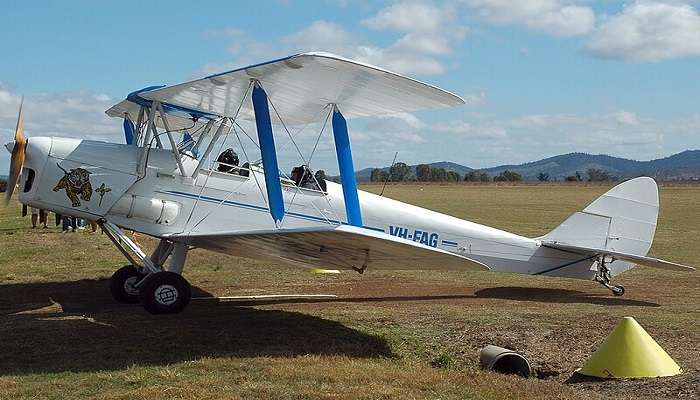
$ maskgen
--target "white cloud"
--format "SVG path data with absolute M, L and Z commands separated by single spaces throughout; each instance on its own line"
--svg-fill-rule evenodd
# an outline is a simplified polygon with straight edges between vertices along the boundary
M 408 75 L 437 75 L 445 72 L 446 68 L 440 61 L 428 55 L 418 53 L 406 52 L 399 48 L 391 47 L 385 49 L 367 46 L 357 47 L 357 52 L 351 57 L 360 61 L 380 66 L 392 71 Z
M 221 30 L 207 33 L 207 36 L 229 38 L 232 42 L 227 49 L 235 60 L 224 62 L 213 62 L 204 65 L 197 73 L 206 75 L 231 69 L 237 66 L 246 65 L 264 59 L 268 59 L 298 52 L 321 50 L 331 52 L 363 62 L 381 66 L 393 71 L 410 75 L 433 75 L 445 73 L 446 68 L 438 57 L 448 55 L 452 50 L 452 42 L 463 39 L 465 30 L 456 26 L 445 33 L 428 31 L 431 24 L 425 25 L 416 31 L 406 32 L 398 39 L 387 47 L 376 46 L 363 40 L 362 36 L 348 30 L 336 23 L 318 19 L 305 28 L 287 35 L 273 42 L 262 42 L 251 36 L 237 30 Z M 382 29 L 394 29 L 393 26 L 378 23 L 373 25 Z M 445 14 L 441 21 L 446 23 L 449 17 Z
M 281 41 L 291 52 L 314 50 L 321 50 L 333 52 L 359 61 L 381 66 L 390 70 L 406 74 L 420 74 L 431 75 L 443 73 L 445 69 L 441 63 L 432 57 L 432 53 L 448 51 L 443 45 L 432 48 L 430 43 L 412 43 L 408 45 L 401 40 L 387 47 L 379 47 L 358 42 L 356 36 L 347 31 L 341 26 L 335 23 L 324 21 L 316 21 L 304 29 L 284 37 Z M 430 48 L 429 52 L 420 46 Z
M 108 117 L 104 112 L 115 102 L 106 95 L 83 92 L 70 93 L 44 94 L 25 96 L 23 110 L 25 132 L 28 137 L 37 136 L 56 136 L 119 142 L 123 141 L 122 125 L 120 120 Z M 0 144 L 4 144 L 13 140 L 21 96 L 0 83 Z M 9 163 L 10 155 L 3 147 L 0 151 L 0 175 L 6 174 Z
M 426 142 L 421 133 L 427 130 L 427 125 L 413 114 L 407 113 L 400 113 L 366 120 L 364 125 L 361 129 L 366 133 L 368 141 L 367 145 L 374 146 L 380 144 L 392 146 L 399 146 L 405 143 L 421 144 Z
M 94 97 L 96 101 L 101 102 L 111 102 L 111 98 L 108 95 L 104 94 L 98 94 Z
M 327 51 L 360 61 L 380 66 L 396 72 L 408 75 L 437 75 L 447 72 L 446 57 L 452 54 L 456 44 L 464 40 L 469 28 L 459 19 L 462 9 L 456 1 L 409 0 L 395 2 L 384 7 L 360 21 L 360 25 L 372 30 L 385 31 L 387 36 L 398 34 L 394 39 L 386 44 L 379 45 L 367 39 L 363 32 L 326 20 L 315 20 L 304 28 L 275 39 L 262 41 L 246 32 L 233 28 L 227 28 L 205 31 L 204 37 L 229 40 L 228 53 L 233 56 L 229 60 L 207 63 L 196 73 L 208 75 L 240 66 L 299 52 L 314 51 Z
M 114 103 L 107 95 L 82 92 L 76 93 L 41 94 L 24 97 L 23 113 L 26 136 L 52 136 L 71 137 L 100 140 L 117 141 L 123 140 L 121 122 L 117 119 L 107 117 L 104 111 Z M 4 144 L 11 141 L 14 133 L 21 96 L 0 84 L 0 142 Z M 0 154 L 0 165 L 7 165 L 9 154 L 3 150 Z M 4 174 L 4 169 L 0 167 L 0 174 Z
M 639 118 L 635 113 L 622 110 L 615 112 L 610 114 L 611 117 L 620 124 L 625 125 L 639 125 Z
M 518 24 L 533 30 L 542 32 L 550 35 L 563 37 L 585 35 L 593 29 L 595 24 L 595 15 L 591 7 L 564 3 L 559 0 L 529 0 L 525 1 L 503 0 L 463 0 L 466 5 L 476 10 L 479 15 L 488 22 L 499 24 Z
M 595 15 L 593 11 L 590 7 L 580 6 L 564 6 L 542 14 L 538 17 L 526 21 L 526 25 L 533 29 L 555 36 L 577 36 L 589 33 L 595 25 Z
M 422 1 L 403 1 L 389 6 L 381 10 L 374 16 L 363 20 L 362 24 L 371 28 L 381 30 L 394 30 L 402 32 L 413 32 L 434 33 L 443 29 L 445 21 L 453 18 L 453 10 L 445 7 L 439 7 L 430 2 Z
M 360 34 L 353 32 L 334 22 L 323 20 L 314 21 L 304 28 L 270 42 L 260 41 L 237 29 L 222 29 L 206 32 L 205 36 L 225 38 L 231 41 L 228 49 L 235 59 L 224 63 L 210 63 L 203 66 L 199 72 L 209 74 L 222 70 L 230 69 L 235 65 L 244 65 L 260 60 L 298 52 L 320 50 L 335 53 L 364 62 L 377 65 L 406 75 L 434 75 L 444 73 L 447 69 L 441 58 L 452 53 L 454 44 L 464 39 L 467 29 L 457 22 L 457 8 L 450 3 L 437 5 L 429 1 L 403 1 L 388 6 L 378 11 L 375 15 L 362 20 L 361 24 L 371 29 L 394 32 L 398 32 L 400 36 L 386 46 L 379 46 L 368 41 Z
M 408 51 L 413 51 L 417 53 L 422 53 L 428 55 L 446 55 L 452 52 L 450 43 L 446 37 L 438 35 L 420 35 L 409 33 L 397 40 L 392 47 L 395 49 L 400 49 Z
M 587 44 L 587 49 L 593 54 L 601 57 L 619 59 L 634 62 L 652 62 L 688 56 L 695 56 L 700 55 L 700 13 L 689 4 L 679 1 L 670 2 L 656 1 L 643 1 L 639 0 L 624 8 L 621 12 L 606 19 L 594 32 Z
M 399 72 L 407 73 L 412 72 L 423 74 L 442 74 L 446 69 L 442 62 L 437 57 L 451 54 L 453 45 L 465 38 L 467 28 L 457 22 L 458 9 L 451 3 L 445 3 L 438 5 L 430 1 L 401 1 L 381 9 L 373 16 L 365 19 L 360 23 L 372 29 L 398 32 L 403 35 L 391 45 L 383 49 L 376 49 L 372 52 L 373 56 L 368 58 L 367 62 L 382 63 Z
M 297 47 L 305 47 L 309 50 L 323 50 L 347 52 L 356 46 L 355 40 L 352 34 L 338 24 L 322 20 L 317 20 L 312 23 L 306 28 L 291 34 L 282 39 L 283 43 Z
M 506 138 L 508 135 L 505 127 L 495 124 L 476 124 L 459 120 L 450 121 L 436 124 L 432 128 L 437 132 L 442 132 L 456 135 L 462 139 L 477 140 L 491 140 L 501 138 Z
M 473 167 L 487 167 L 503 164 L 528 162 L 568 152 L 586 152 L 596 154 L 606 154 L 642 160 L 658 158 L 687 149 L 700 148 L 700 116 L 696 115 L 670 120 L 647 118 L 625 110 L 618 110 L 610 113 L 582 114 L 534 114 L 505 119 L 480 116 L 468 116 L 431 125 L 426 124 L 426 129 L 420 131 L 422 136 L 431 138 L 430 145 L 411 146 L 405 143 L 404 148 L 412 149 L 418 158 L 410 161 L 421 162 L 451 160 Z
M 461 118 L 452 117 L 439 122 L 428 122 L 413 114 L 399 114 L 378 118 L 353 120 L 350 127 L 355 163 L 358 169 L 389 164 L 395 151 L 399 151 L 399 160 L 413 164 L 417 163 L 449 160 L 473 167 L 488 167 L 503 164 L 528 162 L 563 153 L 576 152 L 601 153 L 641 160 L 658 158 L 690 148 L 700 148 L 700 114 L 666 120 L 649 118 L 627 110 L 616 110 L 608 112 L 589 114 L 530 114 L 512 118 L 505 118 L 479 113 L 464 113 Z M 314 168 L 324 168 L 332 173 L 336 173 L 333 142 L 329 131 L 324 134 L 315 157 Z M 305 153 L 313 147 L 318 129 L 310 128 L 294 138 Z M 299 161 L 289 160 L 289 166 Z M 283 147 L 284 140 L 280 140 L 279 148 Z
M 461 95 L 465 102 L 466 106 L 471 106 L 469 107 L 477 106 L 481 105 L 485 103 L 487 98 L 486 92 L 480 89 L 479 91 L 462 94 Z

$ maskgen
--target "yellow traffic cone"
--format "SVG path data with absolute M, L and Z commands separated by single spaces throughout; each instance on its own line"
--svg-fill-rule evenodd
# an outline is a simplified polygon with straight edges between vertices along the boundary
M 631 378 L 660 377 L 677 375 L 682 371 L 680 367 L 632 317 L 625 317 L 616 327 L 599 348 L 591 357 L 583 368 L 577 371 L 580 374 L 594 377 L 607 378 Z

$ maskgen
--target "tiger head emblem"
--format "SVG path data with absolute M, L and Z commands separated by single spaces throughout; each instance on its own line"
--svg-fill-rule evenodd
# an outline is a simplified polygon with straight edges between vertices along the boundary
M 68 197 L 71 201 L 73 207 L 78 207 L 82 204 L 79 199 L 86 201 L 90 201 L 93 191 L 90 179 L 90 172 L 83 168 L 77 168 L 67 171 L 57 164 L 60 169 L 64 172 L 64 177 L 61 178 L 53 189 L 54 192 L 64 189 Z

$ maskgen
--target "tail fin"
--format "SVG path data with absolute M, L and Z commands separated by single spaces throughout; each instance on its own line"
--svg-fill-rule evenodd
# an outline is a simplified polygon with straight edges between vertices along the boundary
M 614 187 L 594 201 L 582 211 L 575 213 L 553 230 L 539 239 L 564 243 L 575 246 L 603 249 L 643 256 L 647 254 L 651 246 L 656 228 L 659 205 L 657 185 L 652 178 L 640 177 L 622 183 Z M 611 271 L 614 276 L 633 267 L 633 263 L 622 261 L 615 261 L 611 266 Z

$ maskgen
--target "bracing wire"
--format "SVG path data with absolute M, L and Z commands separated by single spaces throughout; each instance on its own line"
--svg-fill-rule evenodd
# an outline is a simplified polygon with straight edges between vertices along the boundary
M 274 103 L 270 99 L 270 103 L 276 115 L 297 151 L 297 152 L 304 163 L 310 169 L 309 163 L 311 159 L 307 161 L 278 111 Z M 326 221 L 327 223 L 332 224 L 332 223 L 318 207 L 317 207 L 312 200 L 310 203 L 316 210 Z M 325 129 L 328 119 L 328 115 L 320 132 L 314 147 L 314 151 Z M 295 185 L 296 189 L 290 203 L 290 208 L 294 203 L 292 202 L 296 199 L 296 194 L 301 192 L 301 188 Z M 316 183 L 317 187 L 321 187 L 315 176 L 312 174 L 311 176 Z M 327 196 L 324 196 L 329 205 L 329 209 L 333 210 L 332 206 Z M 330 105 L 325 105 L 319 113 L 329 106 Z M 335 216 L 338 221 L 337 214 Z M 304 174 L 307 173 L 305 169 Z
M 313 122 L 310 122 L 305 124 L 300 128 L 294 133 L 298 136 L 302 133 L 310 126 L 314 123 Z M 278 150 L 278 152 L 283 152 L 292 142 L 291 140 L 287 140 Z M 321 117 L 324 111 L 329 105 L 327 105 L 320 109 L 318 113 L 318 117 Z M 281 122 L 281 117 L 280 120 Z
M 329 117 L 332 114 L 329 112 L 316 139 L 316 141 L 309 157 L 309 162 L 312 160 L 313 156 L 327 124 Z M 311 176 L 314 180 L 318 188 L 322 187 L 321 186 L 317 179 L 315 175 L 312 174 Z M 316 208 L 317 210 L 329 224 L 332 224 L 330 220 L 326 218 L 324 213 Z M 296 195 L 300 190 L 294 192 L 294 194 L 290 202 L 290 206 L 294 204 L 294 202 Z M 329 209 L 333 211 L 333 209 L 327 196 L 324 196 L 329 205 Z M 334 213 L 334 217 L 339 221 L 338 216 Z M 306 174 L 306 170 L 304 170 L 304 174 Z M 304 177 L 302 175 L 302 182 Z
M 237 121 L 237 117 L 244 102 L 247 97 L 254 82 L 250 83 L 233 118 L 229 118 L 231 124 L 220 145 L 219 153 L 223 147 L 229 134 L 233 131 L 247 161 L 252 166 L 238 131 L 240 130 L 249 140 L 259 148 L 260 146 L 246 131 Z M 269 102 L 290 140 L 304 164 L 308 167 L 317 149 L 328 122 L 330 118 L 331 112 L 327 114 L 309 157 L 307 161 L 286 124 L 282 118 L 274 103 L 270 99 Z M 243 182 L 228 193 L 226 197 L 223 199 L 194 225 L 189 230 L 190 233 L 213 213 L 216 209 L 226 202 L 228 199 L 244 182 Z M 185 225 L 189 225 L 195 209 L 201 198 L 204 189 L 214 169 L 211 168 L 202 186 Z M 267 207 L 267 201 L 256 173 L 251 168 L 251 173 L 261 194 L 263 201 Z M 328 224 L 333 224 L 312 200 L 310 204 L 314 207 L 321 217 L 325 219 Z M 290 209 L 293 205 L 297 193 L 302 193 L 301 187 L 294 185 L 296 189 L 289 205 Z M 340 222 L 333 208 L 327 195 L 323 195 L 327 202 L 336 219 Z M 288 175 L 283 171 L 277 171 L 284 177 L 289 179 Z M 318 181 L 312 173 L 312 177 L 319 188 L 320 186 Z M 328 105 L 319 110 L 319 114 L 324 112 Z M 304 126 L 299 132 L 301 132 L 309 126 L 310 123 Z M 225 122 L 223 119 L 221 123 Z
M 227 119 L 231 121 L 231 125 L 225 135 L 220 145 L 219 152 L 220 152 L 233 126 L 233 124 L 238 116 L 254 82 L 250 82 L 246 91 L 242 97 L 235 114 L 234 114 L 233 118 L 222 118 L 221 123 L 225 123 Z M 213 168 L 210 168 L 207 177 L 199 191 L 198 195 L 188 217 L 187 221 L 183 228 L 183 232 L 186 228 L 188 223 L 189 223 L 200 200 L 203 192 L 206 187 L 207 183 L 213 172 Z M 189 230 L 190 233 L 205 219 L 211 214 L 213 210 L 203 218 Z M 214 209 L 216 209 L 224 203 L 225 199 L 217 205 Z M 203 158 L 200 162 L 207 162 Z M 212 141 L 216 138 L 212 137 Z M 233 193 L 234 189 L 229 194 Z
M 261 197 L 266 206 L 268 205 L 267 200 L 267 199 L 264 194 L 261 186 L 257 178 L 257 174 L 252 171 L 252 165 L 245 149 L 239 135 L 237 130 L 236 130 L 234 126 L 234 132 L 243 152 L 245 158 L 249 165 L 249 175 L 251 175 L 252 174 L 261 195 Z
M 331 108 L 326 117 L 320 131 L 318 136 L 317 137 L 314 145 L 309 157 L 309 162 L 310 162 L 314 155 L 321 138 L 323 133 L 324 132 L 331 115 L 332 115 L 333 110 Z M 327 106 L 323 108 L 325 109 Z
M 216 207 L 211 210 L 203 217 L 192 227 L 190 231 L 195 229 L 200 224 L 210 216 L 216 209 L 227 201 L 236 191 L 238 189 L 246 183 L 246 181 L 243 181 L 227 193 L 226 197 L 222 199 Z M 252 174 L 254 179 L 263 199 L 263 202 L 267 205 L 268 204 L 256 175 L 251 169 L 249 174 Z M 232 126 L 233 130 L 241 146 L 242 144 L 239 136 L 236 129 Z M 247 155 L 244 148 L 242 147 L 244 155 L 249 162 Z M 210 176 L 213 170 L 212 167 L 210 170 Z

